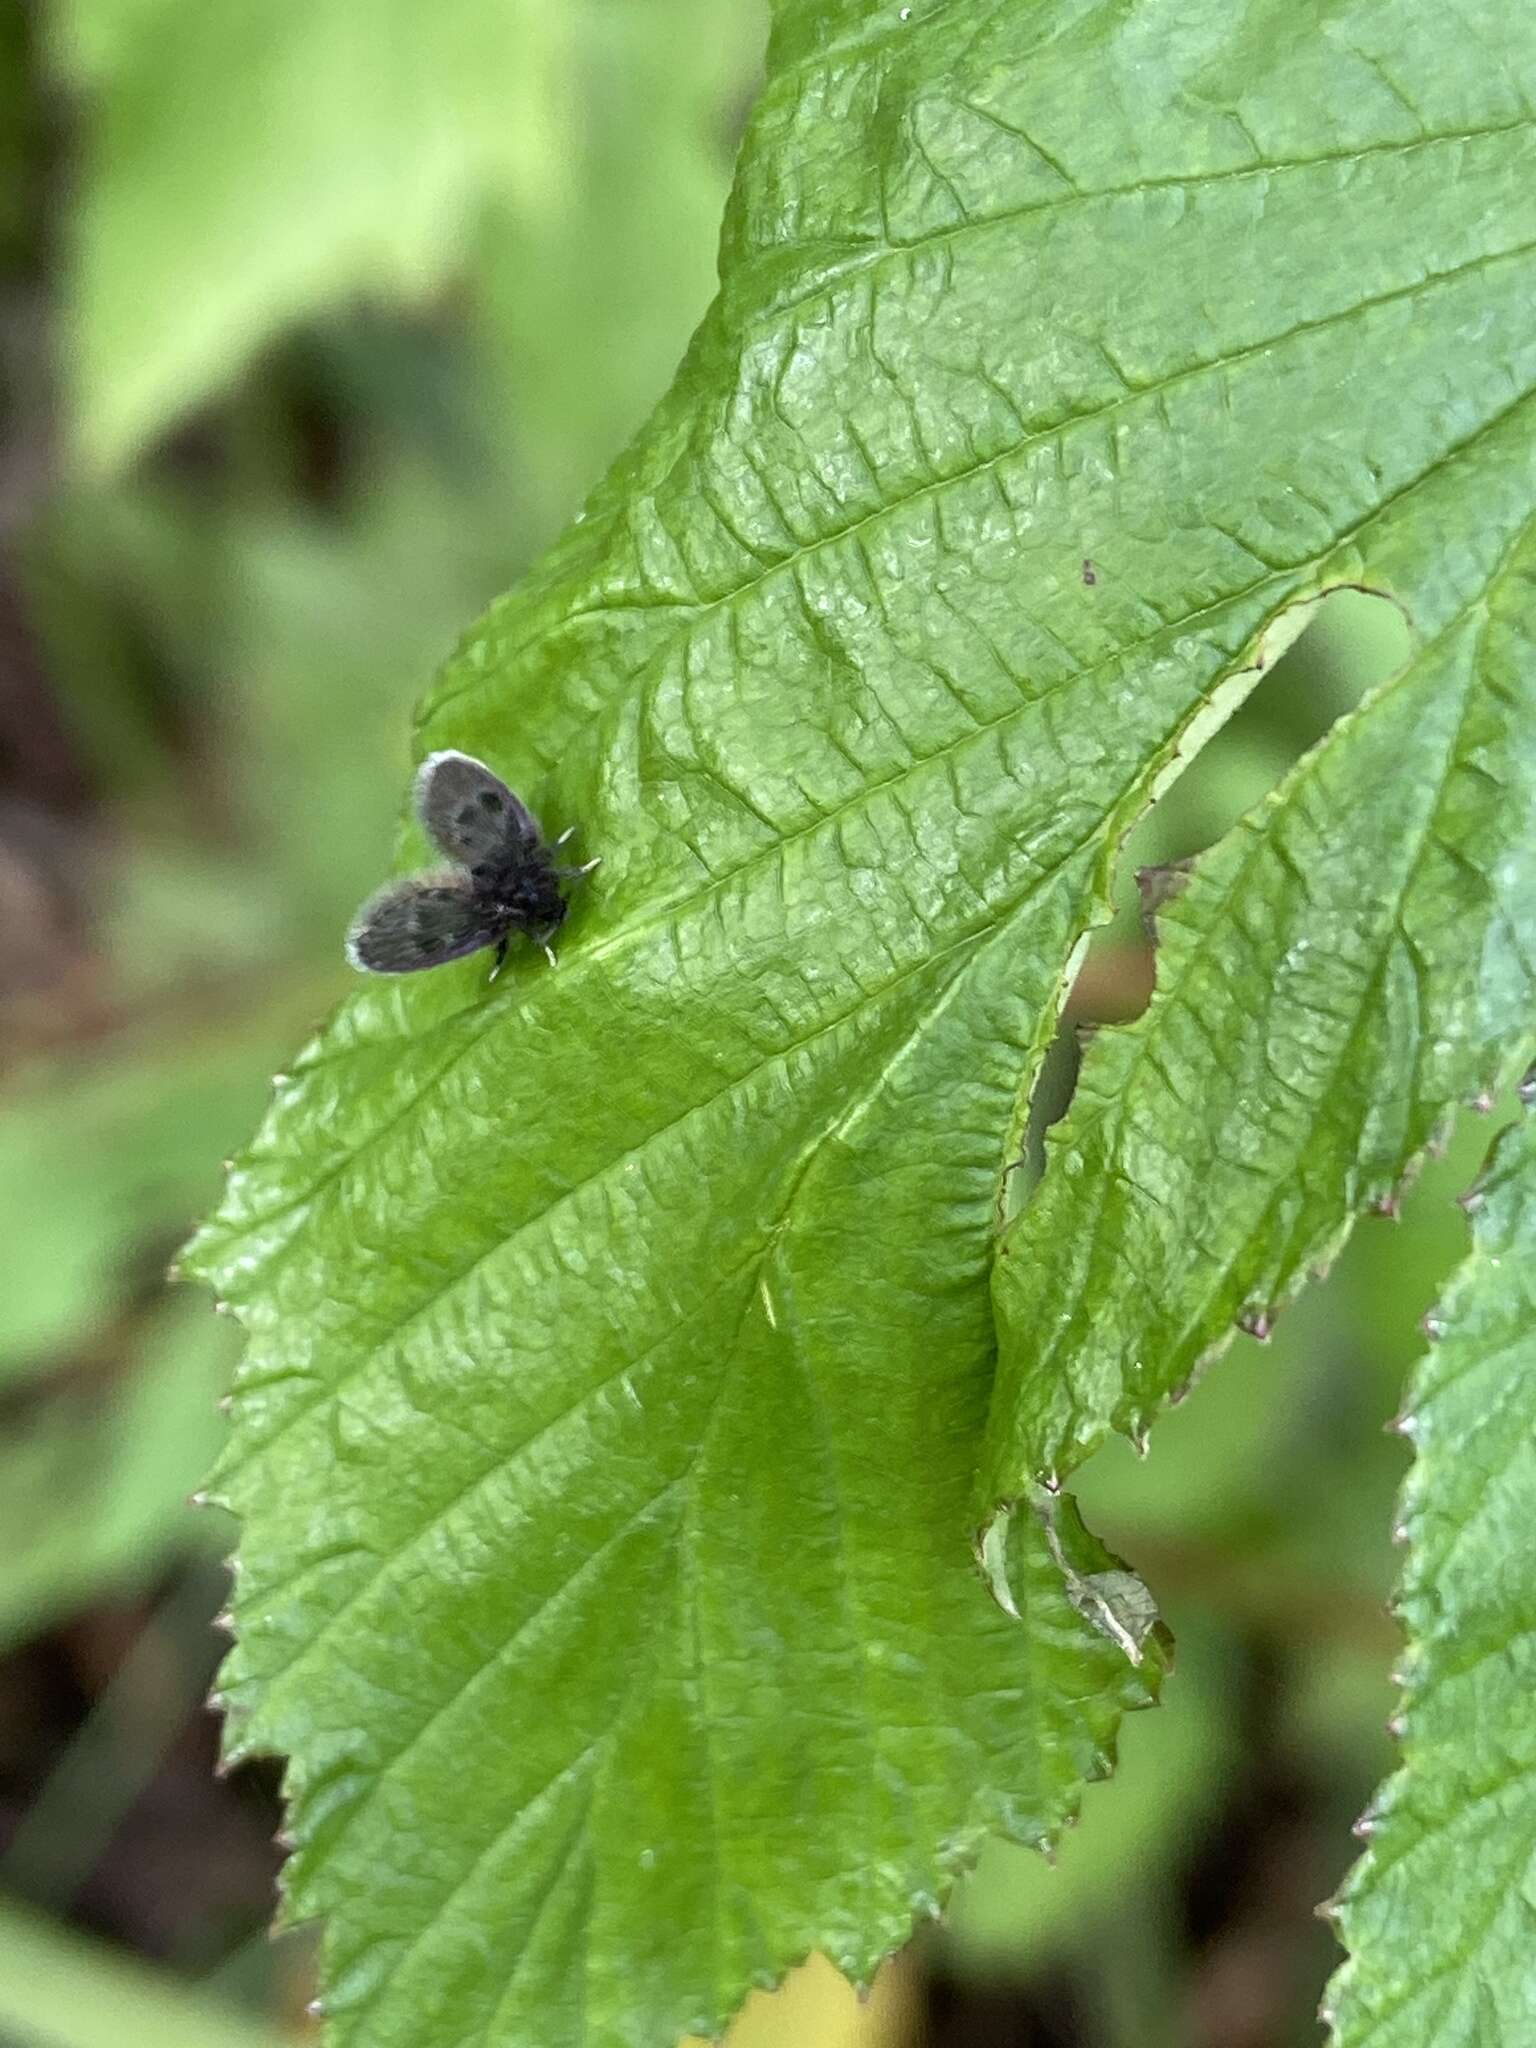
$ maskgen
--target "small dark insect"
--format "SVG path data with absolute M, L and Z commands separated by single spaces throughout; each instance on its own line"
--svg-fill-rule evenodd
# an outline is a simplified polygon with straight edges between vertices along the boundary
M 430 754 L 417 773 L 414 794 L 417 813 L 428 836 L 453 865 L 386 885 L 361 907 L 347 935 L 347 958 L 360 970 L 382 973 L 408 973 L 442 964 L 494 945 L 497 953 L 492 979 L 502 966 L 512 935 L 523 932 L 541 944 L 552 966 L 556 959 L 549 942 L 568 912 L 561 884 L 585 876 L 600 864 L 596 859 L 574 868 L 556 866 L 553 856 L 574 834 L 573 826 L 549 847 L 537 820 L 507 785 L 480 761 L 459 751 Z

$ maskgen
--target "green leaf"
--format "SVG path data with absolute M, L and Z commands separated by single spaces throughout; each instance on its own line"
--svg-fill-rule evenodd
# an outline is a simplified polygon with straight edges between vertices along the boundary
M 1326 1270 L 1362 1210 L 1385 1204 L 1461 1103 L 1496 1090 L 1521 1070 L 1536 1013 L 1536 633 L 1533 628 L 1536 552 L 1528 423 L 1517 411 L 1479 435 L 1360 531 L 1364 574 L 1411 595 L 1421 647 L 1404 672 L 1350 716 L 1195 871 L 1154 878 L 1160 936 L 1157 995 L 1143 1019 L 1094 1043 L 1069 1113 L 1049 1136 L 1046 1178 L 1005 1237 L 994 1287 L 1003 1348 L 982 1481 L 989 1502 L 1071 1469 L 1113 1428 L 1142 1436 L 1162 1402 L 1185 1388 L 1242 1324 L 1261 1335 L 1309 1274 Z M 1447 550 L 1444 523 L 1472 501 L 1478 512 Z
M 1345 1891 L 1339 1911 L 1341 1936 L 1351 1953 L 1329 1992 L 1338 2047 L 1516 2048 L 1536 2036 L 1536 1967 L 1533 1963 L 1531 1864 L 1536 1832 L 1530 1701 L 1536 1682 L 1536 1639 L 1529 1624 L 1536 1526 L 1536 1124 L 1528 1119 L 1503 1135 L 1481 1187 L 1472 1195 L 1474 1249 L 1443 1300 L 1443 1332 L 1415 1375 L 1400 1425 L 1418 1454 L 1403 1495 L 1400 1523 L 1409 1547 L 1397 1606 L 1409 1639 L 1399 1714 L 1404 1759 L 1359 1828 L 1370 1844 Z
M 970 1508 L 995 1356 L 989 1278 L 1006 1177 L 1076 945 L 1103 906 L 1115 844 L 1326 587 L 1364 578 L 1399 590 L 1456 687 L 1425 714 L 1439 738 L 1473 694 L 1491 722 L 1489 776 L 1505 771 L 1521 523 L 1529 517 L 1536 196 L 1519 82 L 1536 86 L 1536 28 L 1477 0 L 1435 19 L 1377 0 L 1332 8 L 1326 37 L 1284 5 L 868 6 L 785 0 L 721 245 L 722 289 L 669 396 L 570 533 L 463 646 L 427 706 L 420 741 L 484 754 L 604 865 L 572 911 L 558 972 L 523 958 L 491 987 L 479 961 L 360 993 L 301 1057 L 196 1253 L 251 1333 L 220 1489 L 246 1522 L 229 1695 L 235 1748 L 292 1755 L 291 1912 L 328 1916 L 326 1999 L 344 2044 L 652 2044 L 718 2023 L 813 1944 L 864 1977 L 992 1830 L 1029 1840 L 1055 1828 L 1160 1661 L 1143 1598 L 1045 1485 L 990 1538 L 987 1600 L 970 1559 Z M 1483 915 L 1490 983 L 1437 1028 L 1485 1054 L 1520 981 L 1514 939 Z M 1478 795 L 1458 783 L 1456 904 L 1515 888 L 1523 859 L 1500 839 L 1491 882 Z M 1480 629 L 1504 666 L 1485 698 L 1465 674 Z M 1392 806 L 1416 821 L 1426 794 L 1408 778 Z
M 946 1972 L 981 1981 L 1020 1976 L 1052 1957 L 1092 1943 L 1110 1926 L 1124 1945 L 1131 1913 L 1149 1927 L 1162 1900 L 1175 1910 L 1177 1893 L 1171 1872 L 1187 1848 L 1192 1831 L 1214 1813 L 1235 1765 L 1232 1731 L 1224 1713 L 1237 1679 L 1217 1634 L 1181 1628 L 1177 1676 L 1156 1714 L 1138 1715 L 1124 1727 L 1114 1780 L 1088 1788 L 1079 1823 L 1064 1835 L 1052 1864 L 1016 1844 L 989 1842 L 976 1869 L 956 1890 L 940 1939 Z
M 73 0 L 54 25 L 64 63 L 91 76 L 99 99 L 84 168 L 72 324 L 77 442 L 86 461 L 102 470 L 120 465 L 170 421 L 232 375 L 285 323 L 366 290 L 418 297 L 441 280 L 462 253 L 479 208 L 492 192 L 537 212 L 559 191 L 560 155 L 547 110 L 560 101 L 568 62 L 566 13 L 530 0 L 465 0 L 426 8 L 411 0 L 243 0 L 211 7 L 198 0 Z

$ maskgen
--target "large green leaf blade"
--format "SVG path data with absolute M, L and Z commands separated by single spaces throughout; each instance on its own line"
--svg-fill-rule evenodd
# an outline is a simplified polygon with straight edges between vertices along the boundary
M 1536 1670 L 1529 1616 L 1536 1533 L 1536 1127 L 1529 1119 L 1505 1134 L 1472 1202 L 1474 1247 L 1439 1311 L 1446 1332 L 1416 1373 L 1401 1423 L 1417 1451 L 1399 1518 L 1409 1549 L 1398 1604 L 1408 1640 L 1400 1724 L 1404 1759 L 1361 1828 L 1370 1843 L 1340 1902 L 1340 1933 L 1351 1954 L 1328 1994 L 1339 2048 L 1400 2048 L 1430 2040 L 1447 2048 L 1515 2048 L 1536 2032 L 1536 1972 L 1530 1867 L 1536 1832 L 1530 1705 Z
M 1536 369 L 1526 306 L 1536 258 L 1529 136 L 1468 48 L 1494 17 L 1466 6 L 1463 39 L 1422 36 L 1402 8 L 1342 8 L 1329 61 L 1271 6 L 1228 9 L 1197 44 L 1177 7 L 1001 9 L 977 3 L 934 10 L 786 5 L 726 228 L 721 294 L 667 400 L 568 537 L 464 646 L 427 707 L 422 742 L 481 752 L 605 863 L 571 919 L 558 972 L 521 963 L 489 991 L 476 963 L 357 996 L 295 1067 L 197 1254 L 251 1333 L 221 1490 L 246 1521 L 229 1693 L 237 1746 L 292 1754 L 292 1911 L 329 1915 L 327 1996 L 341 2041 L 647 2043 L 708 2026 L 813 1943 L 864 1976 L 992 1828 L 1030 1839 L 1057 1826 L 1156 1668 L 1137 1591 L 1048 1491 L 994 1539 L 990 1603 L 970 1561 L 967 1522 L 994 1357 L 988 1278 L 1006 1168 L 1075 944 L 1100 907 L 1113 845 L 1245 681 L 1241 672 L 1291 602 L 1362 569 L 1361 534 L 1503 419 Z M 1488 547 L 1469 492 L 1449 491 L 1443 517 Z M 1384 63 L 1420 88 L 1417 121 L 1380 81 Z M 1327 459 L 1297 453 L 1299 418 Z

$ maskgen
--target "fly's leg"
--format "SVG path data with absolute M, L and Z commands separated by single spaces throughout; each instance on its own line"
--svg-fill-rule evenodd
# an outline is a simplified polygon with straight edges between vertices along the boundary
M 493 984 L 504 967 L 509 945 L 510 934 L 505 932 L 496 946 L 494 961 L 488 981 Z
M 573 881 L 583 879 L 592 873 L 601 865 L 602 857 L 598 856 L 584 864 L 573 868 L 559 868 L 555 870 L 557 878 L 563 881 Z

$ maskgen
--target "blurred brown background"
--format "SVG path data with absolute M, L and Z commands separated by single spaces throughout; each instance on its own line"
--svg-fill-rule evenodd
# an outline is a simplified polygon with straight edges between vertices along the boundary
M 455 636 L 568 516 L 663 386 L 710 293 L 719 214 L 762 53 L 759 0 L 457 0 L 437 10 L 390 0 L 62 0 L 0 16 L 0 1246 L 0 2048 L 233 2048 L 299 2037 L 312 1984 L 308 1939 L 267 1940 L 280 1820 L 276 1767 L 215 1775 L 216 1723 L 202 1704 L 217 1660 L 228 1528 L 186 1506 L 215 1445 L 233 1333 L 164 1269 L 265 1100 L 267 1075 L 346 987 L 338 940 L 354 904 L 384 873 L 409 763 L 410 706 Z M 740 2042 L 902 2048 L 1257 2048 L 1311 2041 L 1332 1938 L 1311 1913 L 1348 1865 L 1350 1822 L 1389 1763 L 1391 1512 L 1402 1448 L 1383 1434 L 1426 1307 L 1463 1243 L 1450 1194 L 1469 1180 L 1485 1131 L 1428 1173 L 1401 1224 L 1364 1227 L 1334 1280 L 1288 1316 L 1267 1348 L 1245 1339 L 1139 1460 L 1119 1445 L 1085 1474 L 1087 1517 L 1148 1575 L 1181 1645 L 1164 1707 L 1127 1727 L 1118 1779 L 1093 1791 L 1055 1866 L 1001 1844 L 867 2004 L 818 1966 L 747 2011 Z M 1095 946 L 1074 1001 L 1074 1023 L 1134 1015 L 1152 980 L 1130 874 L 1208 843 L 1403 652 L 1395 614 L 1340 595 L 1144 829 L 1124 860 L 1126 909 Z M 1056 1052 L 1052 1102 L 1065 1103 L 1076 1051 L 1071 1031 Z

